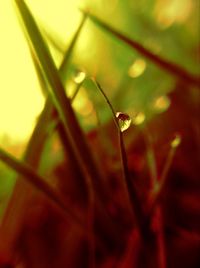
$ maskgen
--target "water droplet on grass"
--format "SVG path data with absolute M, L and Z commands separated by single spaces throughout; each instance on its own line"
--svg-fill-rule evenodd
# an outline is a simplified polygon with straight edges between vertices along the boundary
M 86 73 L 84 71 L 80 70 L 76 70 L 75 74 L 74 75 L 74 82 L 78 84 L 82 83 L 86 77 Z
M 118 122 L 121 132 L 123 132 L 129 128 L 131 124 L 131 119 L 129 115 L 125 113 L 119 112 L 116 113 L 116 117 L 118 120 Z

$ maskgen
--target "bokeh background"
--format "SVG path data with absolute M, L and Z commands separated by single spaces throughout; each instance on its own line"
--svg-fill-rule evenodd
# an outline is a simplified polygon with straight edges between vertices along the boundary
M 63 54 L 69 46 L 73 36 L 80 22 L 82 16 L 79 7 L 88 10 L 115 28 L 137 41 L 153 52 L 180 65 L 193 74 L 199 75 L 199 0 L 143 0 L 139 1 L 127 0 L 96 0 L 92 1 L 64 0 L 51 1 L 41 0 L 27 0 L 26 2 L 37 20 L 45 36 L 57 65 L 61 62 Z M 161 113 L 165 113 L 170 106 L 170 99 L 167 94 L 173 91 L 176 83 L 175 78 L 165 72 L 115 38 L 102 30 L 88 20 L 84 27 L 74 51 L 70 73 L 72 78 L 67 85 L 68 95 L 74 86 L 73 75 L 77 70 L 81 70 L 92 76 L 96 76 L 106 92 L 116 110 L 126 112 L 131 116 L 133 124 L 138 125 L 145 121 L 152 120 Z M 20 27 L 12 1 L 0 0 L 0 108 L 0 146 L 17 157 L 22 157 L 24 151 L 44 104 L 44 96 L 41 90 L 27 44 Z M 109 121 L 112 115 L 104 101 L 94 87 L 86 83 L 81 89 L 76 99 L 74 106 L 81 123 L 86 133 L 97 126 L 96 112 L 102 124 Z M 15 180 L 15 173 L 0 162 L 0 216 L 1 216 L 12 191 Z M 53 40 L 58 46 L 53 45 Z

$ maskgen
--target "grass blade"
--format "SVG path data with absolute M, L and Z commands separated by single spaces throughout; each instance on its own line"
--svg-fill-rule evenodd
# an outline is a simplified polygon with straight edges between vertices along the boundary
M 147 49 L 138 42 L 117 31 L 117 30 L 113 28 L 95 16 L 89 13 L 83 11 L 83 13 L 87 14 L 90 19 L 97 25 L 111 34 L 135 50 L 143 56 L 166 71 L 189 84 L 199 86 L 200 82 L 200 78 L 195 76 L 184 69 L 178 65 L 163 58 L 155 54 L 149 50 Z
M 150 199 L 150 203 L 151 207 L 150 206 L 150 211 L 152 211 L 158 203 L 160 199 L 162 196 L 163 190 L 164 190 L 168 174 L 173 160 L 178 146 L 180 145 L 181 141 L 181 137 L 178 135 L 176 135 L 174 139 L 172 141 L 170 145 L 170 149 L 168 154 L 159 180 L 155 186 L 151 193 Z
M 71 42 L 69 47 L 66 52 L 61 65 L 60 70 L 61 79 L 66 80 L 66 72 L 68 69 L 71 56 L 78 38 L 79 37 L 87 18 L 87 14 L 84 14 L 80 24 Z
M 97 168 L 95 162 L 85 138 L 71 106 L 70 101 L 66 96 L 64 88 L 59 76 L 55 65 L 52 59 L 48 49 L 45 44 L 38 28 L 29 10 L 24 1 L 15 0 L 16 4 L 24 25 L 27 34 L 36 55 L 51 87 L 50 89 L 50 93 L 53 102 L 58 112 L 63 124 L 69 141 L 72 146 L 77 161 L 86 178 L 95 178 L 94 184 L 97 181 L 100 185 L 101 183 L 100 171 Z
M 16 5 L 23 23 L 24 28 L 29 41 L 39 62 L 47 80 L 50 86 L 49 91 L 53 103 L 58 113 L 63 125 L 65 133 L 73 151 L 76 161 L 75 161 L 84 175 L 88 191 L 88 204 L 92 198 L 92 191 L 96 190 L 95 203 L 95 210 L 105 214 L 103 225 L 106 225 L 107 229 L 112 237 L 113 231 L 108 230 L 108 226 L 115 226 L 102 205 L 106 202 L 106 191 L 102 177 L 101 172 L 98 168 L 91 152 L 85 136 L 82 131 L 71 106 L 70 100 L 66 96 L 64 87 L 52 58 L 46 45 L 44 42 L 36 23 L 24 1 L 15 0 Z
M 3 216 L 1 222 L 0 231 L 0 235 L 1 239 L 0 244 L 3 243 L 3 244 L 0 248 L 2 248 L 7 252 L 12 252 L 12 248 L 16 243 L 18 235 L 23 225 L 24 214 L 26 213 L 26 209 L 28 209 L 29 204 L 29 200 L 33 200 L 35 193 L 34 188 L 28 183 L 24 180 L 22 180 L 19 174 L 13 192 Z M 55 113 L 55 109 L 49 96 L 46 101 L 45 106 L 40 116 L 36 126 L 28 144 L 26 150 L 24 157 L 24 161 L 37 170 L 40 162 L 41 156 L 43 152 L 44 147 L 49 136 L 48 130 L 52 120 L 52 114 Z M 37 60 L 32 48 L 30 46 L 30 50 L 32 57 L 33 61 L 42 91 L 47 96 L 47 82 Z M 66 153 L 69 154 L 72 150 L 70 151 L 69 144 L 61 123 L 59 122 L 58 131 Z M 72 41 L 74 46 L 70 45 L 71 50 L 67 50 L 66 54 L 63 58 L 68 58 L 68 63 L 69 61 L 74 47 L 77 41 L 78 37 L 77 31 L 80 33 L 80 29 L 82 24 L 83 19 L 80 25 L 74 36 Z M 82 179 L 82 173 L 81 175 L 72 154 L 70 158 L 78 177 Z M 63 77 L 65 83 L 66 78 Z M 66 70 L 66 63 L 65 65 L 64 65 Z M 80 84 L 77 86 L 80 87 Z
M 65 53 L 64 45 L 63 43 L 57 35 L 56 37 L 56 34 L 49 29 L 48 29 L 44 26 L 42 24 L 42 33 L 43 31 L 46 38 L 54 49 L 61 55 L 64 55 Z
M 67 207 L 61 198 L 54 190 L 54 189 L 49 186 L 41 176 L 36 173 L 35 172 L 33 168 L 26 164 L 21 162 L 9 154 L 4 151 L 4 150 L 0 149 L 0 159 L 7 165 L 23 176 L 23 178 L 27 180 L 30 183 L 38 190 L 47 196 L 49 200 L 55 204 L 68 216 L 67 219 L 68 219 L 69 215 L 71 219 L 82 228 L 83 228 L 83 224 L 79 218 Z
M 145 237 L 144 232 L 144 226 L 143 228 L 144 222 L 144 218 L 142 210 L 136 189 L 131 181 L 130 175 L 128 167 L 127 157 L 123 138 L 123 134 L 120 128 L 118 121 L 116 117 L 116 113 L 112 105 L 101 86 L 100 85 L 95 79 L 92 79 L 92 80 L 105 99 L 108 104 L 108 105 L 112 112 L 114 121 L 117 127 L 119 135 L 119 141 L 121 157 L 122 164 L 124 177 L 124 187 L 127 194 L 127 199 L 129 200 L 134 214 L 138 229 L 140 230 L 140 234 L 144 237 Z
M 161 204 L 157 204 L 153 213 L 154 214 L 149 216 L 151 217 L 150 222 L 154 221 L 154 219 L 157 219 L 157 223 L 154 231 L 156 236 L 157 252 L 158 264 L 160 268 L 166 268 L 166 250 L 165 235 L 163 223 L 163 208 Z M 143 131 L 144 138 L 146 143 L 147 157 L 147 163 L 149 171 L 150 177 L 150 192 L 149 190 L 150 194 L 154 188 L 159 182 L 157 171 L 156 159 L 155 155 L 152 141 L 152 137 L 148 128 L 146 126 Z

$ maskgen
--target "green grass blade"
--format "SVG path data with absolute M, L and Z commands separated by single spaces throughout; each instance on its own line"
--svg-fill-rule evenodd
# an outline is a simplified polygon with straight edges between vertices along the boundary
M 43 74 L 38 62 L 36 56 L 35 56 L 33 51 L 32 50 L 30 46 L 30 51 L 33 62 L 35 69 L 38 79 L 40 86 L 40 88 L 44 96 L 48 95 L 47 94 L 47 82 L 44 76 L 44 74 Z
M 7 165 L 13 169 L 17 172 L 22 175 L 22 177 L 28 181 L 30 183 L 38 190 L 44 194 L 52 202 L 57 205 L 58 208 L 65 212 L 66 215 L 72 219 L 75 223 L 79 225 L 83 228 L 83 226 L 80 220 L 65 204 L 61 198 L 56 192 L 54 189 L 49 186 L 41 176 L 36 173 L 35 172 L 33 168 L 32 168 L 28 165 L 22 162 L 21 162 L 9 154 L 4 151 L 4 150 L 0 149 L 0 159 Z
M 163 58 L 155 54 L 146 48 L 138 42 L 132 39 L 121 33 L 104 22 L 95 16 L 89 13 L 85 12 L 84 12 L 94 23 L 126 44 L 135 50 L 143 56 L 157 65 L 164 70 L 177 77 L 177 78 L 182 80 L 190 84 L 194 85 L 199 86 L 200 82 L 200 78 L 195 76 L 184 69 L 178 65 Z
M 60 73 L 62 80 L 66 80 L 66 71 L 68 70 L 69 64 L 71 57 L 73 51 L 76 43 L 77 43 L 77 40 L 79 37 L 87 18 L 87 16 L 88 15 L 84 14 L 80 24 L 71 42 L 69 47 L 66 52 L 61 65 L 60 68 Z
M 152 137 L 148 128 L 149 127 L 145 127 L 142 131 L 144 138 L 146 146 L 146 155 L 147 165 L 149 170 L 150 180 L 150 184 L 151 190 L 158 181 L 157 167 L 156 158 L 153 146 Z
M 0 248 L 4 248 L 8 252 L 12 252 L 12 248 L 16 243 L 19 234 L 23 225 L 23 220 L 30 203 L 29 201 L 33 199 L 35 195 L 35 189 L 25 180 L 23 180 L 21 175 L 18 175 L 14 189 L 1 221 L 0 232 L 0 237 L 2 237 L 2 243 L 0 240 Z M 26 150 L 24 157 L 24 161 L 31 166 L 36 170 L 38 169 L 45 145 L 49 138 L 49 127 L 52 122 L 52 115 L 55 109 L 53 107 L 51 99 L 48 97 L 46 101 L 45 106 L 39 118 L 36 126 L 28 144 Z M 33 60 L 41 87 L 46 95 L 47 87 L 46 80 L 44 79 L 43 74 L 37 60 L 32 52 Z M 60 122 L 58 128 L 59 135 L 63 144 L 65 151 L 70 152 L 69 145 L 66 138 L 65 133 L 62 129 L 62 125 Z M 78 168 L 72 156 L 68 159 L 70 159 L 72 164 L 71 169 L 75 170 L 80 179 L 83 175 L 78 173 Z M 55 130 L 55 125 L 53 130 L 51 131 Z
M 112 105 L 101 86 L 100 85 L 95 79 L 92 79 L 92 80 L 105 99 L 113 115 L 113 118 L 117 127 L 119 136 L 120 153 L 121 157 L 122 164 L 124 177 L 124 183 L 123 183 L 127 198 L 128 202 L 130 201 L 131 206 L 134 214 L 138 229 L 139 229 L 142 236 L 144 237 L 144 217 L 140 202 L 138 196 L 137 192 L 132 182 L 131 181 L 130 175 L 128 167 L 128 164 L 126 152 L 123 138 L 123 134 L 120 128 L 118 121 L 116 117 L 116 113 Z
M 94 160 L 83 133 L 77 120 L 73 110 L 70 104 L 70 100 L 66 96 L 64 88 L 59 76 L 55 65 L 47 47 L 43 40 L 39 30 L 30 12 L 24 1 L 15 0 L 17 7 L 23 22 L 24 27 L 39 61 L 42 68 L 51 87 L 50 92 L 53 102 L 58 112 L 63 124 L 69 141 L 73 148 L 74 153 L 76 156 L 77 162 L 87 178 L 92 177 L 96 181 L 101 182 L 100 173 L 95 164 Z
M 75 33 L 69 46 L 65 52 L 63 49 L 62 47 L 61 49 L 60 41 L 59 41 L 52 35 L 54 34 L 49 32 L 51 31 L 45 29 L 43 30 L 48 39 L 56 50 L 63 55 L 64 55 L 61 65 L 59 69 L 59 73 L 61 77 L 63 82 L 65 82 L 67 78 L 67 73 L 71 57 L 75 46 L 82 30 L 85 24 L 87 18 L 87 14 L 83 14 L 83 17 L 80 23 L 78 28 Z
M 95 191 L 95 210 L 99 218 L 98 219 L 101 223 L 101 227 L 105 232 L 108 237 L 112 237 L 114 241 L 118 239 L 116 228 L 118 229 L 117 223 L 113 222 L 110 216 L 104 206 L 108 198 L 112 198 L 108 195 L 104 177 L 102 179 L 102 170 L 98 168 L 98 167 L 84 135 L 79 125 L 69 100 L 66 96 L 64 88 L 55 65 L 37 26 L 29 10 L 23 1 L 15 0 L 20 16 L 29 39 L 43 71 L 44 71 L 47 80 L 51 87 L 50 94 L 53 102 L 57 110 L 61 120 L 70 145 L 72 146 L 73 151 L 77 164 L 84 175 L 88 191 L 88 204 L 92 200 L 91 191 Z
M 29 201 L 33 199 L 35 195 L 35 189 L 25 180 L 23 180 L 21 175 L 19 174 L 17 178 L 15 186 L 2 219 L 0 227 L 0 237 L 2 237 L 2 240 L 0 240 L 0 248 L 4 248 L 7 252 L 12 251 L 12 249 L 16 243 L 18 237 L 20 232 L 23 225 L 23 220 L 30 203 Z M 26 149 L 24 157 L 25 162 L 31 166 L 36 170 L 38 170 L 38 168 L 43 150 L 48 136 L 48 126 L 50 121 L 52 104 L 48 101 L 45 106 L 40 117 L 32 135 L 29 143 Z
M 87 18 L 87 14 L 83 14 L 83 17 L 81 21 L 77 30 L 76 31 L 70 44 L 66 51 L 63 48 L 63 44 L 62 46 L 60 45 L 61 41 L 56 38 L 55 39 L 55 34 L 53 33 L 48 29 L 43 29 L 45 35 L 52 45 L 57 51 L 63 55 L 64 55 L 60 69 L 60 74 L 62 78 L 62 80 L 66 80 L 66 73 L 68 69 L 71 56 L 74 49 L 75 45 L 76 44 Z
M 30 12 L 24 2 L 15 0 L 17 7 L 21 17 L 27 34 L 36 55 L 44 72 L 49 84 L 51 85 L 50 93 L 52 100 L 60 117 L 70 145 L 72 146 L 73 152 L 76 158 L 76 162 L 84 175 L 88 191 L 88 203 L 92 200 L 92 196 L 91 192 L 95 190 L 95 209 L 99 211 L 100 215 L 104 214 L 105 215 L 103 223 L 107 229 L 111 225 L 116 227 L 116 224 L 112 222 L 103 205 L 108 197 L 106 193 L 105 181 L 102 177 L 102 171 L 98 169 L 94 158 L 84 135 L 76 118 L 73 110 L 71 106 L 70 101 L 66 96 L 64 88 L 59 76 L 55 65 L 44 42 L 39 30 Z M 109 231 L 112 236 L 112 232 L 109 229 Z
M 65 53 L 64 44 L 56 34 L 50 29 L 45 26 L 42 25 L 42 32 L 43 32 L 45 37 L 47 40 L 51 45 L 60 55 L 64 55 Z
M 152 212 L 155 207 L 159 202 L 162 197 L 164 189 L 165 189 L 166 182 L 174 157 L 177 149 L 180 145 L 181 141 L 181 137 L 180 135 L 176 135 L 174 139 L 172 141 L 170 145 L 170 149 L 168 154 L 159 180 L 152 191 L 150 197 L 150 203 L 151 207 L 150 208 L 150 212 Z
M 24 214 L 25 214 L 30 202 L 28 201 L 33 199 L 35 195 L 35 189 L 18 175 L 14 189 L 10 198 L 2 219 L 0 229 L 0 236 L 2 237 L 2 241 L 3 245 L 0 245 L 0 248 L 4 248 L 8 252 L 12 252 L 12 248 L 16 243 L 18 236 L 23 225 Z M 36 170 L 38 170 L 39 165 L 44 149 L 46 143 L 49 137 L 48 129 L 52 121 L 52 116 L 55 112 L 55 109 L 49 96 L 46 101 L 45 106 L 40 116 L 36 126 L 28 144 L 26 150 L 24 157 L 24 161 L 34 168 Z M 30 46 L 30 51 L 36 71 L 40 85 L 44 95 L 47 95 L 47 89 L 48 85 L 40 66 L 38 61 L 34 53 L 32 48 Z M 64 150 L 68 155 L 72 151 L 69 145 L 70 145 L 64 131 L 60 121 L 58 128 L 59 135 L 63 144 Z M 79 27 L 74 36 L 72 40 L 74 46 L 70 45 L 70 50 L 68 49 L 64 57 L 70 59 L 74 47 L 78 38 L 77 32 L 81 33 Z M 83 175 L 80 172 L 72 153 L 70 159 L 72 164 L 71 168 L 76 171 L 78 177 L 82 179 Z M 65 83 L 66 78 L 67 77 L 63 77 Z M 75 97 L 73 95 L 73 100 Z M 77 86 L 80 87 L 80 84 Z

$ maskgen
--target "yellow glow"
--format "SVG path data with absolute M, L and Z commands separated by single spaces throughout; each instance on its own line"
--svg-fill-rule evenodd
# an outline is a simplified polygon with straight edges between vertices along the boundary
M 1 1 L 0 16 L 0 33 L 1 37 L 0 48 L 0 71 L 1 75 L 0 80 L 0 146 L 5 146 L 5 140 L 15 143 L 24 142 L 28 139 L 35 125 L 36 120 L 42 109 L 44 104 L 44 100 L 40 90 L 39 85 L 27 44 L 21 29 L 14 9 L 12 5 L 12 1 Z M 45 25 L 49 25 L 49 28 L 56 32 L 58 35 L 69 43 L 80 22 L 81 14 L 77 7 L 80 1 L 76 0 L 71 1 L 63 0 L 52 1 L 40 0 L 27 0 L 26 2 L 37 19 Z
M 170 100 L 166 95 L 162 95 L 164 96 L 161 96 L 157 98 L 153 101 L 152 106 L 153 110 L 157 112 L 163 112 L 167 110 L 170 106 Z
M 78 84 L 82 83 L 84 80 L 86 76 L 86 73 L 83 71 L 77 71 L 77 72 L 74 77 L 74 82 Z
M 45 25 L 49 26 L 49 28 L 53 30 L 59 36 L 64 40 L 70 41 L 72 37 L 72 35 L 77 28 L 79 24 L 81 17 L 81 13 L 78 9 L 78 7 L 82 6 L 81 1 L 79 0 L 58 0 L 54 1 L 40 0 L 26 0 L 27 3 L 35 17 Z
M 69 45 L 75 32 L 80 24 L 82 18 L 82 14 L 79 8 L 85 9 L 85 1 L 77 0 L 58 0 L 54 1 L 40 0 L 28 0 L 26 1 L 35 17 L 40 21 L 42 25 L 46 26 L 54 33 L 56 33 L 56 36 L 64 42 L 67 48 Z M 80 61 L 80 53 L 82 58 L 85 56 L 84 51 L 88 51 L 88 37 L 90 34 L 90 29 L 84 26 L 80 37 L 81 41 L 76 46 L 78 53 Z M 59 56 L 57 60 L 54 56 L 56 62 L 58 65 L 61 60 Z M 76 50 L 74 54 L 76 58 Z
M 155 15 L 158 26 L 162 28 L 163 29 L 165 29 L 169 27 L 175 22 L 182 23 L 188 18 L 191 13 L 193 6 L 193 5 L 192 1 L 184 0 L 157 0 L 157 2 L 155 6 Z
M 69 98 L 73 97 L 74 94 L 76 90 L 76 85 L 75 85 L 73 80 L 68 80 L 66 84 L 66 88 L 65 86 L 66 90 L 66 93 Z
M 173 140 L 172 139 L 171 146 L 173 148 L 175 148 L 179 146 L 181 142 L 181 136 L 177 134 Z
M 78 95 L 73 102 L 72 106 L 77 112 L 83 116 L 87 116 L 92 113 L 94 108 L 92 103 L 88 98 L 86 90 L 82 87 L 79 91 Z
M 129 76 L 133 78 L 140 77 L 138 76 L 142 75 L 146 68 L 146 62 L 142 59 L 138 59 L 136 60 L 135 60 L 133 64 L 130 67 L 128 71 Z
M 5 146 L 3 142 L 3 137 L 8 137 L 9 140 L 18 142 L 26 140 L 30 134 L 36 121 L 36 118 L 42 109 L 44 100 L 41 94 L 35 72 L 28 49 L 17 20 L 16 15 L 11 4 L 11 1 L 1 1 L 0 16 L 0 33 L 1 37 L 0 48 L 0 74 L 1 72 L 0 81 L 0 145 Z
M 79 111 L 79 113 L 83 116 L 88 116 L 92 113 L 94 108 L 92 102 L 88 100 L 88 101 L 84 103 L 86 104 L 82 107 L 81 108 Z
M 142 112 L 138 112 L 132 119 L 134 125 L 138 125 L 142 124 L 145 120 L 145 114 Z

